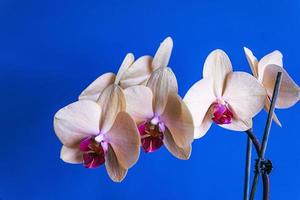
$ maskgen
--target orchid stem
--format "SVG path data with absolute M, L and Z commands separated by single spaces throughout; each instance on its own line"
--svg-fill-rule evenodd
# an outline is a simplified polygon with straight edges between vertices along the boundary
M 261 149 L 261 146 L 259 141 L 256 137 L 252 130 L 253 129 L 250 129 L 246 131 L 246 135 L 247 134 L 249 139 L 251 140 L 254 145 L 257 155 L 258 157 Z M 270 188 L 269 181 L 269 175 L 267 174 L 263 174 L 263 198 L 264 200 L 269 198 L 269 186 Z M 255 174 L 253 181 L 256 182 L 258 182 L 259 174 Z M 256 188 L 252 188 L 251 187 L 251 191 L 256 190 Z M 251 197 L 249 198 L 255 198 L 253 197 L 249 196 Z M 254 186 L 256 187 L 256 185 Z
M 270 132 L 273 115 L 275 108 L 276 102 L 278 95 L 282 78 L 282 72 L 278 72 L 277 75 L 273 92 L 270 108 L 269 110 L 265 128 L 262 143 L 262 145 L 258 155 L 259 155 L 258 161 L 263 161 L 264 159 L 265 154 L 269 136 Z M 256 188 L 258 183 L 258 179 L 261 172 L 263 174 L 262 179 L 263 177 L 263 199 L 265 200 L 269 200 L 269 194 L 270 190 L 269 177 L 265 170 L 261 171 L 256 169 L 255 171 L 255 175 L 253 181 L 250 196 L 250 200 L 253 200 L 255 196 Z
M 282 78 L 282 72 L 278 72 L 276 79 L 275 86 L 273 92 L 271 103 L 265 128 L 263 137 L 261 150 L 260 153 L 260 158 L 264 158 L 270 132 L 272 121 L 273 116 L 277 99 L 279 92 L 281 82 Z
M 248 136 L 251 140 L 254 146 L 257 153 L 258 156 L 259 154 L 261 147 L 259 140 L 256 138 L 255 134 L 254 134 L 252 129 L 247 130 L 246 132 Z
M 264 199 L 269 199 L 270 189 L 270 183 L 269 176 L 268 174 L 264 174 L 262 175 L 263 183 L 263 189 L 264 187 L 263 194 L 263 199 L 266 200 Z
M 251 160 L 252 144 L 251 140 L 248 136 L 247 138 L 247 141 L 246 156 L 245 170 L 244 189 L 244 200 L 248 200 L 249 190 L 250 174 L 251 164 Z

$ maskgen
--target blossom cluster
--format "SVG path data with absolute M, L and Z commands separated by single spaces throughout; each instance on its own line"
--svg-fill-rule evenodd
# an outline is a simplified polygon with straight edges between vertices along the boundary
M 60 157 L 64 162 L 77 164 L 81 163 L 87 168 L 94 168 L 105 165 L 108 174 L 113 181 L 118 182 L 122 181 L 131 167 L 138 161 L 141 147 L 145 153 L 153 152 L 165 146 L 170 153 L 179 159 L 186 160 L 191 156 L 193 140 L 200 138 L 206 134 L 213 122 L 224 128 L 236 131 L 246 131 L 252 127 L 252 118 L 264 108 L 268 111 L 270 106 L 275 79 L 278 72 L 282 72 L 283 77 L 276 108 L 289 108 L 300 100 L 300 88 L 283 68 L 282 55 L 278 50 L 266 55 L 259 62 L 249 49 L 244 48 L 245 54 L 251 68 L 253 75 L 243 72 L 233 72 L 231 61 L 224 51 L 217 49 L 209 54 L 204 64 L 203 71 L 203 78 L 194 84 L 188 91 L 183 99 L 178 95 L 178 87 L 176 77 L 172 70 L 168 65 L 173 47 L 173 40 L 169 37 L 162 42 L 154 56 L 143 56 L 135 60 L 134 56 L 130 53 L 126 55 L 117 73 L 106 73 L 102 75 L 89 85 L 80 95 L 77 101 L 62 108 L 54 115 L 54 129 L 57 136 L 63 144 Z M 281 125 L 279 120 L 275 114 L 273 119 L 277 124 Z

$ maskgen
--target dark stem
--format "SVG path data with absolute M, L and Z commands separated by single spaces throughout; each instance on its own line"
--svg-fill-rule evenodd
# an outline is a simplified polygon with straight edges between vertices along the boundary
M 269 199 L 270 187 L 270 183 L 269 176 L 268 174 L 264 174 L 262 175 L 263 185 L 263 189 L 264 187 L 263 194 L 263 199 Z
M 278 95 L 282 78 L 282 73 L 278 71 L 277 75 L 273 92 L 270 108 L 269 110 L 265 128 L 262 143 L 262 145 L 258 155 L 259 155 L 258 161 L 259 160 L 264 160 L 265 153 L 267 145 L 270 132 L 273 115 L 275 108 L 276 102 Z M 268 174 L 265 173 L 267 172 L 263 172 L 263 188 L 264 200 L 268 200 L 269 199 L 269 195 L 270 187 Z M 253 200 L 255 196 L 256 188 L 258 183 L 258 179 L 261 172 L 259 170 L 255 170 L 255 174 L 250 195 L 250 200 Z
M 264 158 L 270 132 L 272 121 L 273 116 L 277 99 L 279 92 L 281 82 L 282 78 L 282 72 L 278 72 L 276 79 L 276 80 L 275 84 L 271 101 L 270 109 L 269 110 L 267 119 L 265 128 L 263 137 L 261 150 L 260 153 L 260 158 Z
M 251 164 L 251 160 L 252 144 L 251 140 L 248 136 L 247 138 L 247 142 L 246 155 L 245 174 L 244 191 L 244 200 L 248 200 L 249 190 L 250 174 Z
M 250 129 L 246 131 L 247 134 L 249 139 L 251 140 L 255 147 L 256 152 L 258 157 L 259 157 L 260 149 L 260 143 L 258 139 L 256 137 L 252 130 L 253 129 Z M 269 187 L 270 189 L 269 182 L 269 175 L 267 174 L 263 174 L 263 193 L 263 199 L 268 199 L 269 197 Z M 258 173 L 256 174 L 255 175 L 253 181 L 256 182 L 258 182 L 259 177 L 259 173 Z M 251 186 L 256 188 L 251 188 L 251 191 L 257 190 L 256 189 L 257 184 L 255 184 Z M 251 197 L 250 195 L 250 199 L 254 199 L 253 192 Z
M 259 156 L 259 154 L 261 147 L 259 140 L 256 138 L 255 134 L 254 134 L 252 129 L 247 130 L 246 132 L 248 136 L 251 140 L 254 145 L 256 151 L 258 156 Z

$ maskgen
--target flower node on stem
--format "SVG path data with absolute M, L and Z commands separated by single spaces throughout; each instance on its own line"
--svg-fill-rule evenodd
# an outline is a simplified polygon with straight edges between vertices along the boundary
M 260 159 L 256 159 L 255 172 L 257 173 L 266 174 L 270 174 L 273 168 L 273 164 L 272 164 L 271 160 Z

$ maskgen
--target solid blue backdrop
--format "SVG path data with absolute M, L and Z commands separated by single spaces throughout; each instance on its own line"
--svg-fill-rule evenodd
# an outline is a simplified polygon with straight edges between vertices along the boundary
M 35 200 L 86 199 L 141 199 L 145 200 L 162 199 L 243 199 L 243 180 L 246 137 L 244 133 L 227 131 L 214 125 L 206 136 L 194 142 L 192 155 L 189 161 L 180 161 L 171 156 L 164 148 L 152 154 L 142 153 L 139 161 L 129 172 L 125 180 L 120 184 L 113 183 L 107 175 L 104 167 L 93 170 L 86 169 L 80 165 L 73 165 L 62 162 L 59 157 L 61 144 L 53 132 L 53 116 L 58 109 L 74 101 L 85 87 L 100 75 L 109 71 L 116 72 L 125 54 L 132 51 L 137 57 L 147 54 L 153 55 L 160 43 L 165 37 L 170 36 L 174 39 L 174 49 L 170 64 L 177 76 L 182 97 L 190 86 L 202 77 L 203 62 L 210 51 L 220 48 L 226 51 L 231 59 L 235 70 L 251 71 L 244 55 L 243 46 L 250 47 L 259 58 L 275 49 L 282 51 L 284 58 L 284 65 L 296 82 L 300 83 L 299 71 L 300 63 L 299 54 L 300 36 L 300 4 L 299 0 L 281 1 L 220 1 L 214 0 L 184 1 L 106 1 L 18 0 L 1 0 L 0 5 L 0 111 L 1 134 L 0 159 L 0 200 L 25 199 Z M 266 155 L 273 160 L 275 168 L 271 175 L 271 200 L 300 199 L 300 152 L 299 117 L 300 107 L 299 103 L 291 109 L 276 111 L 284 127 L 273 126 Z M 267 113 L 262 112 L 254 119 L 254 130 L 261 137 Z M 261 199 L 261 189 L 258 189 L 257 199 Z

